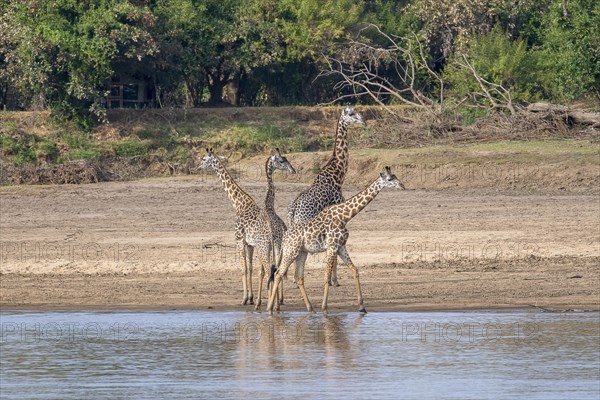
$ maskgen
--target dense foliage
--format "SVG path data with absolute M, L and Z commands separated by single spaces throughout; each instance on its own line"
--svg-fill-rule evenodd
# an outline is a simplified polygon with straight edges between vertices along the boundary
M 330 101 L 345 93 L 336 88 L 334 77 L 320 75 L 326 57 L 342 57 L 353 40 L 367 40 L 377 43 L 363 28 L 368 24 L 376 24 L 384 32 L 398 38 L 407 37 L 421 44 L 429 67 L 447 82 L 446 98 L 458 100 L 478 89 L 471 75 L 459 67 L 461 59 L 468 59 L 481 78 L 510 90 L 514 100 L 524 102 L 544 99 L 558 102 L 583 97 L 598 97 L 600 87 L 600 2 L 593 0 L 343 0 L 325 2 L 312 0 L 9 0 L 0 3 L 0 107 L 12 109 L 49 108 L 56 116 L 80 116 L 85 112 L 101 118 L 107 93 L 107 82 L 115 76 L 147 79 L 154 87 L 157 98 L 156 106 L 196 107 L 208 104 L 259 105 L 310 104 Z M 419 91 L 426 94 L 438 90 L 428 74 L 421 74 Z M 385 76 L 385 66 L 378 71 Z

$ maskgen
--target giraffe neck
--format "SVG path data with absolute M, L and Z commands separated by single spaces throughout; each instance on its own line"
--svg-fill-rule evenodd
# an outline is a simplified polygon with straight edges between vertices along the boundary
M 228 197 L 238 214 L 250 205 L 255 203 L 252 197 L 242 190 L 229 173 L 220 161 L 221 160 L 216 159 L 214 169 L 221 180 Z
M 331 174 L 340 186 L 343 184 L 348 168 L 348 145 L 347 138 L 348 124 L 340 117 L 337 127 L 335 144 L 332 156 L 323 169 L 323 171 Z
M 360 192 L 342 203 L 333 207 L 339 207 L 341 211 L 342 220 L 347 223 L 368 205 L 379 193 L 382 189 L 383 185 L 379 177 L 376 180 Z
M 269 218 L 269 228 L 271 231 L 270 239 L 271 237 L 271 250 L 272 264 L 273 262 L 271 273 L 272 274 L 274 270 L 273 268 L 275 263 L 277 259 L 275 251 L 274 238 L 273 216 L 277 215 L 276 214 L 274 208 L 275 191 L 273 182 L 272 177 L 274 170 L 273 166 L 271 162 L 271 158 L 268 158 L 265 165 L 265 170 L 267 178 L 267 192 L 265 200 L 265 209 Z
M 267 191 L 265 201 L 265 207 L 268 213 L 274 213 L 274 208 L 275 190 L 272 178 L 274 170 L 270 157 L 265 164 L 265 169 L 267 180 Z

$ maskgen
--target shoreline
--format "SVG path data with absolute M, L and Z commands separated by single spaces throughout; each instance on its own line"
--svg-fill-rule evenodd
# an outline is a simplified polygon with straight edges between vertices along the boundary
M 231 312 L 240 313 L 261 314 L 268 315 L 264 305 L 260 310 L 254 310 L 253 306 L 246 307 L 229 305 L 217 306 L 187 306 L 179 307 L 148 305 L 126 306 L 111 306 L 93 305 L 49 306 L 45 305 L 27 306 L 13 305 L 15 306 L 0 306 L 0 314 L 7 313 L 16 313 L 21 314 L 47 312 L 54 313 L 137 313 L 198 312 L 221 313 L 227 313 Z M 374 313 L 485 313 L 571 313 L 575 314 L 584 313 L 600 313 L 599 305 L 580 305 L 574 306 L 557 304 L 551 307 L 544 307 L 533 305 L 482 305 L 447 307 L 442 307 L 431 305 L 394 306 L 368 306 L 366 315 Z M 312 315 L 349 314 L 360 314 L 357 310 L 341 307 L 330 307 L 329 314 L 323 314 L 318 308 L 312 314 L 303 307 L 295 305 L 273 313 L 273 315 L 284 315 L 288 313 Z
M 503 267 L 505 260 L 487 264 L 477 270 L 469 272 L 445 268 L 443 273 L 435 263 L 417 266 L 375 265 L 365 267 L 361 286 L 367 312 L 454 312 L 501 311 L 573 312 L 600 311 L 599 275 L 595 270 L 598 258 L 562 258 L 539 260 L 536 266 L 524 261 L 522 265 Z M 203 280 L 199 272 L 87 275 L 75 273 L 69 274 L 46 274 L 40 275 L 5 273 L 0 276 L 0 312 L 182 312 L 186 311 L 266 313 L 266 287 L 263 292 L 261 310 L 255 312 L 254 305 L 240 306 L 241 295 L 237 270 L 223 270 L 221 278 Z M 349 273 L 340 275 L 341 286 L 330 289 L 329 313 L 358 313 L 353 282 Z M 285 303 L 281 307 L 281 313 L 307 313 L 298 289 L 291 288 L 291 280 L 284 284 Z M 316 284 L 321 276 L 319 269 L 313 268 L 307 270 L 307 292 L 317 314 L 321 314 L 322 286 Z M 567 265 L 576 265 L 581 277 L 577 280 L 565 275 Z

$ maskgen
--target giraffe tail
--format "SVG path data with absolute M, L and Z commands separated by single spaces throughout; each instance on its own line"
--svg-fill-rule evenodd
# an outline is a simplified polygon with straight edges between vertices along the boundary
M 267 284 L 267 290 L 269 290 L 272 283 L 273 284 L 274 282 L 275 274 L 277 270 L 277 268 L 275 264 L 272 264 L 271 267 L 269 278 Z

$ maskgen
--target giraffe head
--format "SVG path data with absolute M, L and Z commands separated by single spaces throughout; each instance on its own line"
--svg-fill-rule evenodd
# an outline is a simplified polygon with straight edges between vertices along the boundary
M 207 168 L 216 169 L 219 157 L 215 156 L 215 155 L 212 148 L 208 149 L 207 147 L 205 156 L 202 159 L 198 168 L 202 170 Z
M 366 124 L 361 114 L 354 110 L 354 108 L 352 105 L 348 105 L 344 110 L 342 113 L 341 117 L 341 121 L 347 125 L 359 124 L 360 125 L 366 125 Z
M 277 147 L 270 158 L 270 162 L 273 168 L 277 169 L 291 173 L 297 173 L 293 167 L 286 157 L 282 156 L 278 148 Z
M 380 174 L 379 180 L 382 186 L 382 187 L 386 187 L 399 188 L 406 189 L 402 182 L 391 172 L 391 168 L 387 165 Z

